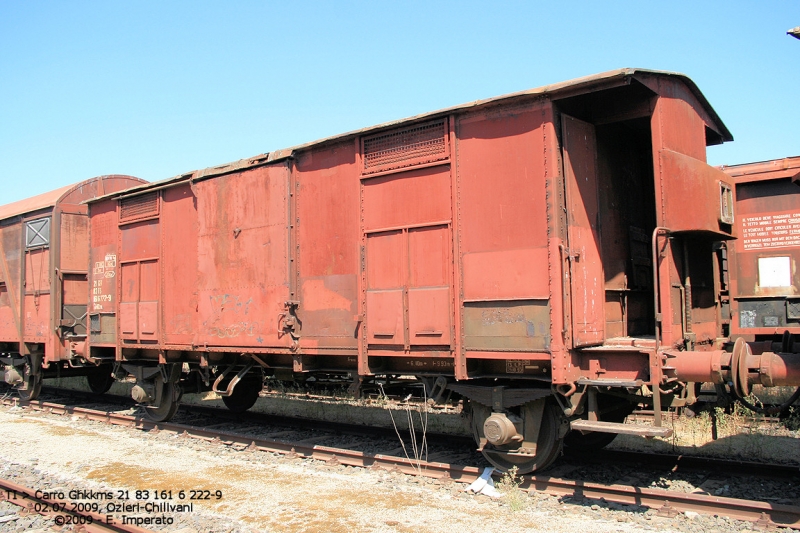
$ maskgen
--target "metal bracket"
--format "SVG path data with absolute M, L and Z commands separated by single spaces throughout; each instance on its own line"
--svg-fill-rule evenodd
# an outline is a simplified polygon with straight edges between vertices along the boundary
M 284 303 L 285 311 L 279 314 L 278 319 L 278 337 L 279 339 L 288 334 L 292 340 L 291 351 L 297 351 L 299 347 L 299 343 L 300 333 L 302 329 L 302 322 L 297 315 L 297 311 L 300 304 L 300 301 L 289 300 Z
M 224 397 L 228 397 L 232 395 L 235 387 L 253 367 L 253 362 L 249 361 L 247 365 L 238 372 L 231 380 L 224 391 L 218 388 L 220 384 L 225 378 L 228 375 L 233 371 L 235 365 L 230 365 L 222 374 L 217 377 L 212 387 L 212 391 Z

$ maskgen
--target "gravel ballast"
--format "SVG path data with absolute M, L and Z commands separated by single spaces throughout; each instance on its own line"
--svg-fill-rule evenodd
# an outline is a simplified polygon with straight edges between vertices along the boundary
M 544 494 L 512 492 L 499 499 L 465 493 L 459 484 L 440 485 L 433 480 L 352 467 L 328 466 L 317 461 L 290 459 L 268 453 L 244 451 L 163 432 L 152 434 L 127 428 L 17 408 L 1 408 L 0 415 L 3 438 L 1 476 L 31 488 L 68 493 L 72 490 L 112 491 L 112 500 L 96 500 L 105 512 L 109 505 L 146 503 L 136 497 L 136 491 L 149 491 L 149 502 L 156 503 L 154 493 L 172 492 L 171 505 L 193 503 L 191 510 L 168 512 L 109 512 L 115 520 L 122 520 L 122 515 L 151 521 L 139 525 L 154 530 L 190 532 L 352 532 L 419 532 L 451 530 L 474 532 L 562 531 L 567 532 L 628 532 L 639 531 L 726 532 L 750 530 L 751 524 L 691 513 L 667 520 L 644 508 L 557 498 Z M 52 520 L 34 516 L 13 518 L 16 510 L 7 503 L 0 507 L 0 531 L 51 530 Z M 190 492 L 210 498 L 189 501 Z M 128 494 L 128 500 L 118 498 L 120 494 Z M 167 523 L 151 523 L 158 518 Z

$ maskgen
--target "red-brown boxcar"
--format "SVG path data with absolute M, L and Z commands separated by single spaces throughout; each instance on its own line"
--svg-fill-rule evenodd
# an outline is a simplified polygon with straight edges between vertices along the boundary
M 734 238 L 733 199 L 729 176 L 706 164 L 706 145 L 731 140 L 730 134 L 693 82 L 679 74 L 625 69 L 442 110 L 187 174 L 90 203 L 94 303 L 91 309 L 90 353 L 93 358 L 118 361 L 138 381 L 132 393 L 156 420 L 170 417 L 181 393 L 212 385 L 233 409 L 248 409 L 261 389 L 260 372 L 350 373 L 356 381 L 397 374 L 418 376 L 434 398 L 447 388 L 467 399 L 476 440 L 486 457 L 498 467 L 530 471 L 554 461 L 569 430 L 568 444 L 600 447 L 620 432 L 665 435 L 658 416 L 653 428 L 620 424 L 634 405 L 681 405 L 693 401 L 694 381 L 740 380 L 747 384 L 767 373 L 776 385 L 797 376 L 765 364 L 740 343 L 730 354 L 723 349 L 719 242 Z
M 777 160 L 719 167 L 734 180 L 736 192 L 736 216 L 739 239 L 734 242 L 730 261 L 731 323 L 731 336 L 743 336 L 749 340 L 778 341 L 787 332 L 794 334 L 800 333 L 800 274 L 797 269 L 800 258 L 800 157 L 791 157 Z M 787 344 L 782 351 L 793 351 L 791 338 L 786 337 Z
M 84 357 L 85 349 L 88 286 L 87 271 L 89 244 L 88 208 L 83 202 L 91 198 L 121 190 L 143 182 L 139 179 L 120 175 L 98 177 L 0 207 L 0 353 L 0 362 L 6 382 L 15 386 L 22 398 L 33 399 L 38 395 L 43 374 L 87 375 L 91 386 L 98 391 L 111 385 L 111 367 L 100 368 Z

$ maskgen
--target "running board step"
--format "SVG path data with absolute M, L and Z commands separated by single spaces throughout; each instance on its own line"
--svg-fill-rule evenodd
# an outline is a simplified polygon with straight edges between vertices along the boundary
M 585 432 L 594 432 L 624 434 L 639 435 L 647 437 L 670 437 L 674 431 L 670 428 L 619 423 L 597 421 L 579 420 L 575 420 L 570 423 L 570 429 Z

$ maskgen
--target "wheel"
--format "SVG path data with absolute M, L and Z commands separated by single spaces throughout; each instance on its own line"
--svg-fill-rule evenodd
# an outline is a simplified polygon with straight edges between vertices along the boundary
M 109 391 L 115 380 L 109 368 L 101 366 L 86 376 L 87 383 L 91 391 L 96 394 L 103 394 Z
M 253 406 L 257 400 L 262 387 L 260 381 L 249 380 L 245 381 L 243 380 L 236 385 L 231 395 L 222 397 L 223 402 L 230 411 L 237 413 L 245 412 Z
M 607 446 L 614 441 L 618 434 L 614 433 L 570 431 L 564 438 L 564 445 L 573 450 L 589 452 L 599 450 Z M 610 400 L 606 396 L 598 395 L 598 403 L 601 413 L 601 421 L 608 422 L 623 423 L 632 410 L 634 406 L 627 402 L 621 402 L 617 405 L 610 404 Z
M 42 386 L 42 380 L 41 375 L 35 375 L 29 376 L 25 375 L 25 380 L 27 383 L 27 388 L 25 389 L 20 388 L 16 389 L 21 400 L 27 402 L 36 400 L 40 394 Z
M 16 389 L 22 401 L 34 401 L 39 397 L 42 386 L 42 377 L 40 373 L 34 374 L 32 369 L 41 365 L 42 354 L 32 354 L 26 357 L 26 362 L 23 368 L 23 383 L 26 387 Z
M 502 471 L 508 471 L 516 466 L 518 475 L 544 469 L 555 461 L 561 452 L 563 440 L 561 429 L 562 418 L 560 409 L 550 401 L 543 399 L 537 401 L 546 402 L 543 409 L 535 454 L 525 454 L 519 452 L 519 443 L 495 447 L 488 443 L 485 444 L 482 453 L 491 464 Z M 473 408 L 472 425 L 473 435 L 478 445 L 485 438 L 484 431 L 484 423 L 491 413 L 491 409 L 476 403 Z M 527 419 L 536 402 L 530 402 L 521 406 L 519 415 L 522 420 Z
M 180 390 L 178 385 L 172 382 L 164 382 L 161 403 L 159 406 L 145 405 L 145 411 L 148 418 L 155 422 L 162 422 L 170 420 L 176 412 L 179 406 Z

